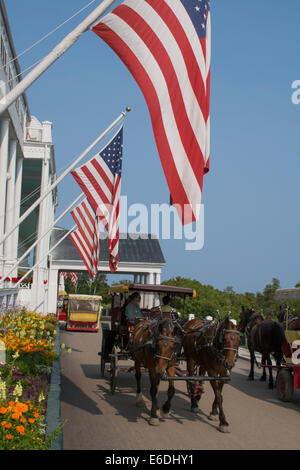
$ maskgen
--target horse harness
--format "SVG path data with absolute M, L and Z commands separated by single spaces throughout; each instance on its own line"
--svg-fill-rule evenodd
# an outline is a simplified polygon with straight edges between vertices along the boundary
M 150 334 L 150 339 L 141 345 L 133 349 L 131 349 L 131 353 L 137 352 L 139 350 L 148 347 L 152 350 L 155 360 L 159 359 L 163 359 L 168 361 L 169 365 L 173 360 L 178 355 L 181 350 L 182 343 L 182 339 L 180 339 L 180 334 L 174 337 L 166 336 L 168 335 L 159 334 L 160 320 L 152 320 L 151 323 L 143 327 L 143 331 L 148 330 Z M 174 348 L 170 357 L 163 356 L 156 353 L 158 340 L 159 342 L 162 338 L 165 342 L 164 346 L 167 347 L 168 342 L 173 342 L 177 347 Z M 175 320 L 170 320 L 170 321 L 174 327 L 174 324 L 178 326 L 181 331 L 183 330 L 180 324 Z
M 195 349 L 197 353 L 204 351 L 214 359 L 222 363 L 227 370 L 228 368 L 225 363 L 225 355 L 222 353 L 226 350 L 231 350 L 236 353 L 235 362 L 237 361 L 238 353 L 238 348 L 226 347 L 224 345 L 224 341 L 225 337 L 224 333 L 232 333 L 232 339 L 234 339 L 233 336 L 237 334 L 239 335 L 243 334 L 240 331 L 231 329 L 221 328 L 221 326 L 216 325 L 213 321 L 209 321 L 203 325 L 195 331 Z M 206 337 L 208 341 L 203 344 L 199 345 L 196 344 L 198 336 L 202 336 L 212 327 L 214 327 L 213 334 Z M 192 331 L 187 332 L 192 334 Z M 221 345 L 221 347 L 218 346 Z

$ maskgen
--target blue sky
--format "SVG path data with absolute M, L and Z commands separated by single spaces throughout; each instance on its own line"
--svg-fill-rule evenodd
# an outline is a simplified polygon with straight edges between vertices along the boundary
M 211 153 L 210 173 L 204 177 L 203 202 L 205 206 L 205 244 L 201 251 L 185 251 L 185 240 L 160 240 L 167 264 L 163 271 L 163 280 L 178 275 L 192 278 L 221 289 L 231 285 L 236 292 L 259 291 L 276 276 L 283 287 L 291 286 L 300 281 L 299 264 L 299 212 L 300 140 L 299 135 L 300 107 L 291 103 L 292 82 L 300 79 L 299 65 L 300 49 L 300 0 L 225 0 L 211 0 L 212 22 Z M 139 88 L 119 58 L 93 32 L 86 32 L 79 41 L 36 82 L 27 92 L 31 112 L 38 120 L 52 120 L 57 169 L 62 169 L 89 145 L 128 104 L 133 110 L 126 119 L 124 131 L 124 152 L 122 192 L 128 197 L 128 203 L 158 204 L 169 201 L 168 190 L 156 147 L 147 107 Z M 87 0 L 54 0 L 48 2 L 37 0 L 8 0 L 6 4 L 17 53 L 26 48 L 86 4 Z M 20 59 L 21 69 L 25 68 L 41 58 L 87 14 L 83 13 L 60 31 Z M 78 193 L 78 187 L 70 175 L 59 187 L 59 201 L 57 216 Z M 64 225 L 70 228 L 72 222 L 71 217 L 64 219 Z

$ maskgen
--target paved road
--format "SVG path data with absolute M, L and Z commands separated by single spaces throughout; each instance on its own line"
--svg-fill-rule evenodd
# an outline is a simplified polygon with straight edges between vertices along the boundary
M 232 382 L 224 387 L 224 410 L 231 429 L 231 434 L 223 434 L 216 430 L 218 423 L 209 421 L 207 417 L 210 412 L 213 399 L 213 394 L 209 383 L 205 387 L 205 393 L 200 402 L 201 410 L 196 416 L 189 411 L 189 401 L 185 391 L 185 383 L 176 383 L 176 394 L 172 402 L 171 416 L 157 427 L 153 427 L 148 424 L 150 405 L 149 384 L 147 376 L 143 377 L 142 386 L 146 407 L 140 408 L 135 407 L 135 376 L 131 373 L 122 373 L 118 378 L 118 387 L 114 395 L 110 394 L 108 376 L 100 379 L 99 358 L 98 354 L 101 338 L 100 334 L 61 331 L 61 342 L 72 348 L 72 353 L 64 355 L 62 359 L 62 388 L 61 405 L 62 419 L 67 422 L 64 427 L 64 449 L 107 450 L 128 449 L 132 450 L 147 449 L 155 450 L 236 449 L 300 449 L 300 391 L 296 391 L 292 403 L 282 403 L 276 397 L 276 392 L 268 390 L 266 384 L 258 381 L 250 382 L 246 380 L 249 362 L 240 358 L 234 370 Z M 161 382 L 158 403 L 162 404 L 165 399 L 166 382 Z

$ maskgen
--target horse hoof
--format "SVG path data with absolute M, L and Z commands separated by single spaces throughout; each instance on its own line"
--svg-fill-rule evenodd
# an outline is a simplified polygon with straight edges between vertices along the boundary
M 136 405 L 137 407 L 141 407 L 144 406 L 144 401 L 141 393 L 139 394 L 137 394 L 136 397 Z
M 268 385 L 268 389 L 273 389 L 274 387 L 274 385 L 269 383 Z
M 266 377 L 263 377 L 263 376 L 258 380 L 265 382 L 266 381 Z
M 222 425 L 218 427 L 218 430 L 223 433 L 230 433 L 229 426 L 227 425 Z
M 254 381 L 254 377 L 250 376 L 248 376 L 247 380 L 250 381 Z
M 160 417 L 163 421 L 164 420 L 168 417 L 169 413 L 170 412 L 166 412 L 161 409 L 160 410 Z
M 213 421 L 217 421 L 218 419 L 218 415 L 210 414 L 208 417 L 209 420 Z
M 151 417 L 149 421 L 149 424 L 153 426 L 159 426 L 159 420 L 160 419 Z
M 199 408 L 197 407 L 193 407 L 192 409 L 191 407 L 191 412 L 197 414 L 199 410 Z

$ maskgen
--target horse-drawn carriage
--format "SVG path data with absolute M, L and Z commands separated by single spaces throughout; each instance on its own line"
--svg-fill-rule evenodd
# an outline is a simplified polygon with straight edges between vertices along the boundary
M 282 347 L 282 349 L 284 356 L 284 361 L 280 366 L 276 367 L 278 371 L 276 381 L 276 386 L 279 399 L 286 402 L 291 400 L 295 389 L 300 389 L 300 318 L 295 318 L 293 319 L 289 318 L 289 308 L 287 308 L 285 322 L 285 337 L 287 341 Z M 279 300 L 285 302 L 296 300 L 300 300 L 300 288 L 290 288 L 288 289 L 278 289 L 275 293 L 275 300 Z
M 102 347 L 99 355 L 101 356 L 100 365 L 101 376 L 104 377 L 106 364 L 109 363 L 110 381 L 111 393 L 114 393 L 115 389 L 116 377 L 122 369 L 126 371 L 131 370 L 132 368 L 120 365 L 120 361 L 128 361 L 132 356 L 132 350 L 133 332 L 136 325 L 140 320 L 128 321 L 125 315 L 125 309 L 129 299 L 133 293 L 138 293 L 143 295 L 143 305 L 147 304 L 147 307 L 141 307 L 142 319 L 154 320 L 160 318 L 169 318 L 173 320 L 178 320 L 181 314 L 171 307 L 165 310 L 162 306 L 162 297 L 166 296 L 183 298 L 184 300 L 188 297 L 195 297 L 197 293 L 192 289 L 175 286 L 161 285 L 131 284 L 129 285 L 115 285 L 110 288 L 109 293 L 111 296 L 111 328 L 103 330 L 102 339 Z M 153 308 L 148 308 L 148 304 L 157 304 Z
M 143 402 L 141 388 L 142 366 L 148 370 L 152 403 L 149 423 L 156 426 L 159 420 L 157 413 L 158 409 L 157 398 L 158 387 L 161 379 L 166 379 L 169 383 L 166 401 L 160 411 L 160 416 L 163 420 L 170 411 L 171 401 L 175 392 L 174 381 L 185 381 L 191 402 L 191 412 L 198 412 L 198 402 L 203 392 L 202 382 L 209 381 L 213 389 L 215 395 L 209 419 L 214 420 L 219 418 L 220 422 L 218 429 L 222 432 L 228 432 L 229 426 L 224 414 L 222 392 L 223 385 L 231 379 L 231 372 L 237 358 L 241 333 L 237 329 L 235 323 L 231 321 L 228 314 L 224 319 L 207 319 L 197 318 L 186 321 L 175 311 L 170 310 L 166 312 L 159 305 L 155 308 L 149 309 L 142 309 L 142 317 L 133 323 L 127 320 L 125 315 L 126 297 L 132 293 L 140 292 L 148 296 L 153 295 L 159 296 L 166 295 L 184 298 L 196 296 L 194 290 L 174 286 L 132 284 L 128 286 L 114 286 L 110 292 L 112 296 L 111 329 L 103 331 L 102 349 L 100 353 L 101 359 L 101 373 L 104 377 L 106 363 L 109 362 L 110 382 L 111 392 L 114 393 L 116 376 L 121 369 L 129 371 L 135 370 L 137 389 L 136 403 L 139 407 Z M 119 360 L 133 359 L 134 363 L 133 367 L 119 365 Z M 187 370 L 180 369 L 182 358 L 186 363 Z

